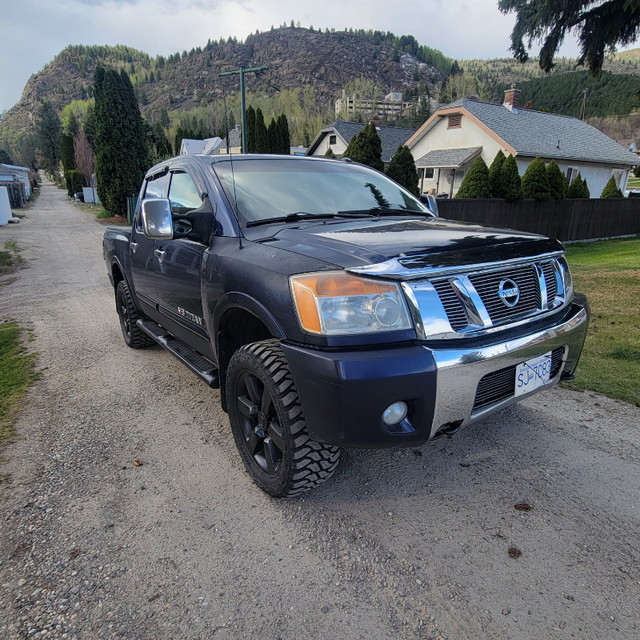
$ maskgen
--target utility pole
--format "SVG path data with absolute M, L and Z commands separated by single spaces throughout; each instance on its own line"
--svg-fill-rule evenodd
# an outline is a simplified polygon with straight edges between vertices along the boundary
M 242 112 L 241 116 L 242 128 L 242 153 L 247 153 L 246 142 L 247 138 L 246 133 L 246 119 L 245 96 L 245 87 L 244 74 L 250 72 L 257 73 L 264 70 L 268 70 L 269 66 L 264 66 L 260 67 L 248 68 L 241 67 L 240 69 L 233 71 L 219 73 L 219 77 L 222 76 L 240 74 L 241 102 L 241 108 Z

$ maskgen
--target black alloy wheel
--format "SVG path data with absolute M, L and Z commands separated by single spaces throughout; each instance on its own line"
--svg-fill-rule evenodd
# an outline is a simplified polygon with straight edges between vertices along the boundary
M 246 469 L 256 484 L 267 493 L 276 497 L 286 497 L 293 496 L 320 484 L 332 475 L 339 461 L 340 451 L 338 447 L 325 445 L 312 440 L 307 430 L 296 388 L 285 357 L 277 340 L 268 340 L 243 346 L 234 353 L 227 371 L 227 393 L 231 426 L 235 441 Z

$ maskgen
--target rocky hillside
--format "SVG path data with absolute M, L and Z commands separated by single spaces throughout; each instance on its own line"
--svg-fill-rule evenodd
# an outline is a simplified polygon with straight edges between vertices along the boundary
M 443 79 L 437 69 L 385 39 L 361 33 L 312 31 L 304 28 L 278 28 L 268 32 L 251 35 L 243 43 L 233 39 L 217 42 L 208 42 L 207 46 L 171 56 L 152 58 L 142 52 L 126 47 L 68 47 L 40 72 L 32 76 L 26 86 L 20 102 L 5 114 L 0 124 L 6 135 L 32 125 L 42 100 L 47 99 L 60 109 L 72 101 L 91 97 L 94 72 L 97 64 L 124 69 L 131 77 L 144 114 L 152 118 L 163 110 L 176 111 L 188 110 L 239 91 L 238 76 L 218 77 L 221 72 L 245 68 L 266 66 L 270 69 L 257 76 L 247 76 L 252 91 L 272 95 L 280 90 L 313 87 L 320 108 L 330 107 L 345 85 L 358 79 L 374 81 L 384 92 L 414 89 L 420 85 L 429 87 Z

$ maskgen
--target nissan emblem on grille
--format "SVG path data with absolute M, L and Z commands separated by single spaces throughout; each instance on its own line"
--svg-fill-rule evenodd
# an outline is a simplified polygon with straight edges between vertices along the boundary
M 520 298 L 520 289 L 516 282 L 510 279 L 505 279 L 500 282 L 498 290 L 498 295 L 505 305 L 510 308 L 514 307 L 518 302 Z

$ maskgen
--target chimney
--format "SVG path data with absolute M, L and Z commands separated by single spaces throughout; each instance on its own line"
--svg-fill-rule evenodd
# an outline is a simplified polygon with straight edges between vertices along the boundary
M 512 84 L 510 89 L 505 90 L 504 95 L 504 106 L 511 109 L 519 107 L 520 90 L 515 89 L 515 84 Z

